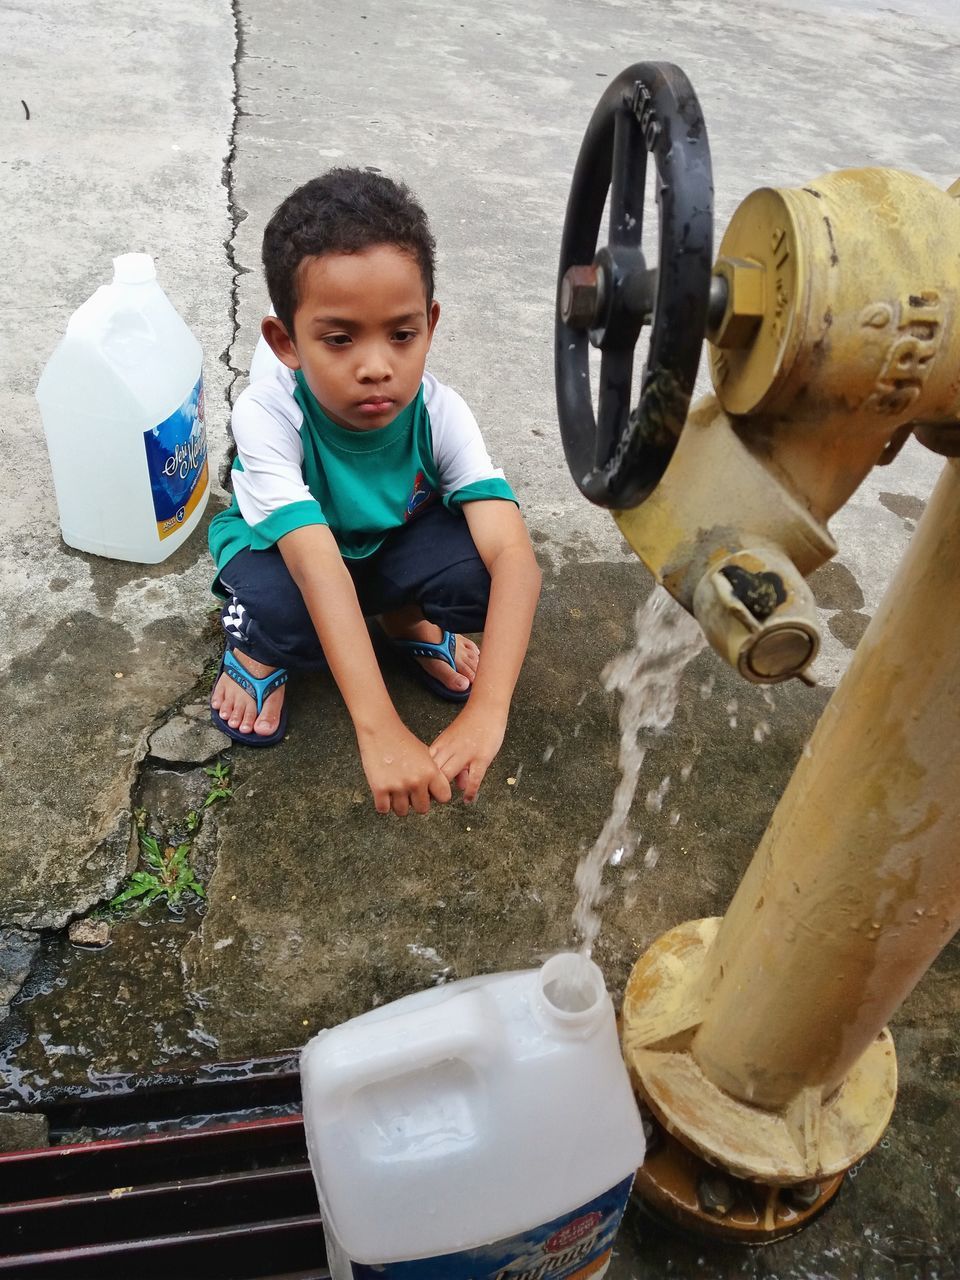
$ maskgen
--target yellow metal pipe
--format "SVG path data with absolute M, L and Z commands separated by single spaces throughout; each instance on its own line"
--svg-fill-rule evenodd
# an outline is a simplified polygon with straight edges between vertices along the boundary
M 815 1089 L 824 1101 L 836 1090 L 960 924 L 960 871 L 956 862 L 960 830 L 960 664 L 957 660 L 960 608 L 960 462 L 949 461 L 900 567 L 803 756 L 707 955 L 700 993 L 700 1025 L 691 1043 L 692 1056 L 709 1083 L 745 1102 L 768 1109 L 785 1108 L 804 1091 Z

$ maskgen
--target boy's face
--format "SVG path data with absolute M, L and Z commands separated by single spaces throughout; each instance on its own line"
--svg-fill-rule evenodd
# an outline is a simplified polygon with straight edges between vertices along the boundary
M 308 386 L 329 417 L 340 426 L 359 431 L 387 426 L 415 397 L 421 384 L 425 362 L 439 314 L 437 302 L 427 309 L 425 289 L 418 265 L 412 256 L 393 245 L 378 245 L 354 254 L 329 254 L 304 260 L 298 280 L 299 305 L 294 317 L 294 334 L 290 336 L 276 316 L 263 320 L 263 334 L 284 365 L 302 370 Z

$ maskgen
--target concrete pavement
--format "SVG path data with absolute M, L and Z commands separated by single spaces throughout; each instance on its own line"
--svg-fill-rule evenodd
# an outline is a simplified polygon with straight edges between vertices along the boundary
M 417 0 L 402 11 L 380 0 L 345 7 L 175 2 L 158 9 L 81 0 L 58 13 L 27 5 L 0 11 L 0 167 L 8 200 L 0 254 L 0 436 L 7 464 L 0 474 L 0 925 L 10 928 L 12 1018 L 0 1025 L 9 1076 L 26 1097 L 96 1071 L 284 1048 L 317 1027 L 445 976 L 534 963 L 542 953 L 571 943 L 572 869 L 602 824 L 617 777 L 617 701 L 599 687 L 599 667 L 631 639 L 633 609 L 649 589 L 646 574 L 624 551 L 611 520 L 578 497 L 563 462 L 552 400 L 552 297 L 564 203 L 582 131 L 606 80 L 632 61 L 666 59 L 683 66 L 697 90 L 711 135 L 718 236 L 741 198 L 759 184 L 798 184 L 833 167 L 880 163 L 915 170 L 945 187 L 960 173 L 958 21 L 950 4 L 733 5 L 685 0 L 652 8 L 606 0 L 542 0 L 527 6 Z M 381 823 L 371 811 L 339 698 L 321 678 L 293 685 L 292 738 L 276 753 L 233 752 L 235 797 L 203 830 L 210 908 L 200 925 L 126 926 L 103 956 L 67 952 L 54 930 L 114 892 L 133 863 L 131 812 L 140 805 L 182 820 L 200 781 L 174 781 L 203 751 L 170 768 L 147 750 L 150 732 L 197 693 L 215 649 L 203 535 L 155 570 L 79 556 L 61 544 L 33 387 L 72 310 L 109 276 L 111 256 L 134 248 L 155 254 L 162 285 L 203 343 L 211 449 L 224 457 L 229 403 L 242 386 L 266 300 L 257 262 L 264 219 L 294 185 L 333 163 L 369 164 L 405 179 L 423 199 L 439 242 L 442 318 L 430 367 L 464 393 L 517 489 L 546 571 L 543 603 L 508 738 L 475 812 L 455 805 L 420 823 Z M 656 868 L 612 883 L 598 956 L 616 990 L 643 944 L 677 920 L 723 910 L 813 724 L 876 604 L 928 495 L 939 462 L 911 444 L 891 467 L 874 474 L 833 524 L 841 555 L 814 578 L 826 637 L 821 690 L 782 689 L 767 741 L 752 741 L 766 705 L 705 654 L 688 670 L 674 726 L 651 755 L 649 786 L 696 760 L 674 829 L 668 815 L 643 815 L 644 838 L 662 849 Z M 897 1028 L 904 1088 L 888 1146 L 873 1156 L 830 1218 L 774 1253 L 727 1258 L 633 1225 L 616 1276 L 676 1274 L 878 1275 L 944 1274 L 957 1251 L 956 1061 L 947 1029 L 957 1010 L 955 945 L 920 985 Z M 427 735 L 446 714 L 392 673 L 400 708 Z M 37 956 L 21 1002 L 25 947 Z M 890 1186 L 910 1187 L 909 1212 Z

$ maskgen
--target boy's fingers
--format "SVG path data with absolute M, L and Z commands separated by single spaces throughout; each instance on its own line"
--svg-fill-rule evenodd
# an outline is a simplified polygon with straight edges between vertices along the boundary
M 487 769 L 487 765 L 475 759 L 468 768 L 466 785 L 463 789 L 463 795 L 465 803 L 474 803 Z
M 391 807 L 391 797 L 389 792 L 385 791 L 374 791 L 374 802 L 376 811 L 381 814 L 389 814 Z
M 401 817 L 406 816 L 409 810 L 409 794 L 406 792 L 393 792 L 392 806 L 395 813 Z
M 426 782 L 417 787 L 411 794 L 412 806 L 416 813 L 423 814 L 429 812 L 430 804 L 430 794 Z
M 464 766 L 464 762 L 459 755 L 450 755 L 442 764 L 438 763 L 441 772 L 448 782 L 452 782 L 457 775 Z
M 429 785 L 429 793 L 438 801 L 442 803 L 448 803 L 452 796 L 452 792 L 450 782 L 442 771 L 437 770 Z
M 451 780 L 458 770 L 450 768 L 457 757 L 456 752 L 444 744 L 440 743 L 438 739 L 430 749 L 431 756 L 437 768 L 447 780 Z

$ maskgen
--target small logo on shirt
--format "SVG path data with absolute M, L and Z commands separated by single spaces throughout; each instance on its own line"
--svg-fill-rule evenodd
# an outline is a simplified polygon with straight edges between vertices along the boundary
M 422 511 L 436 496 L 436 492 L 427 481 L 423 470 L 416 473 L 413 491 L 406 505 L 405 522 L 409 521 Z

